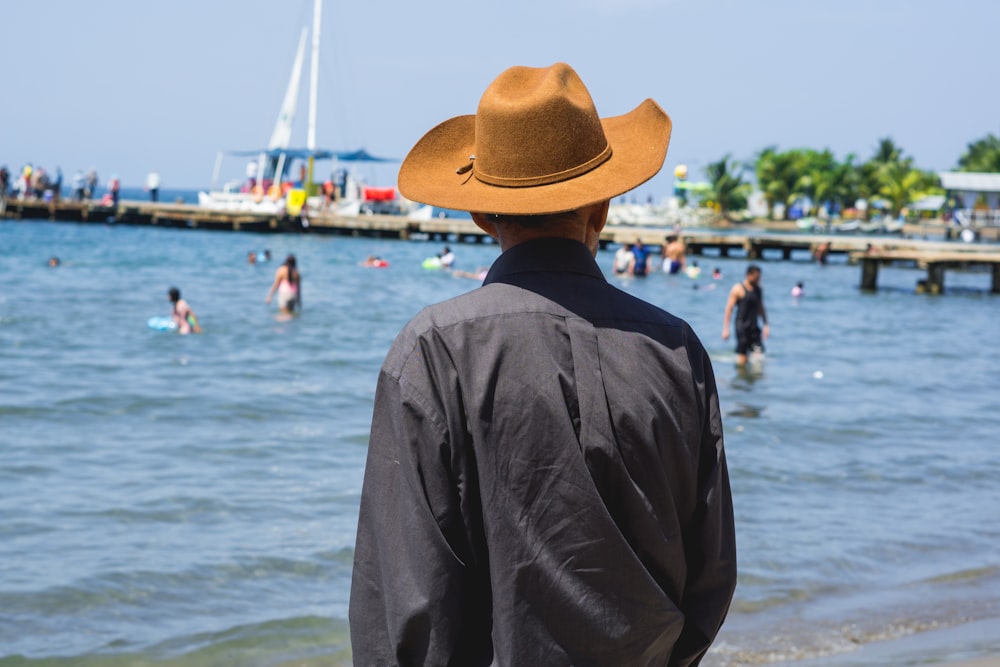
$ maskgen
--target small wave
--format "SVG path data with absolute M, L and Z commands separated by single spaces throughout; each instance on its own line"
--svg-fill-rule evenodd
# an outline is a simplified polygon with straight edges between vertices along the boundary
M 235 626 L 221 631 L 178 636 L 141 650 L 127 649 L 128 639 L 110 641 L 98 651 L 69 656 L 0 656 L 0 667 L 218 667 L 222 665 L 237 665 L 244 667 L 345 667 L 352 665 L 348 626 L 346 620 L 311 616 L 305 616 Z

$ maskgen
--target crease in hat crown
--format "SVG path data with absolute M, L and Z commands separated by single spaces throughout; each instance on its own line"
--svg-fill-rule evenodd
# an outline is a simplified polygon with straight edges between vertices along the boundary
M 563 62 L 548 68 L 513 67 L 501 74 L 483 94 L 477 111 L 475 130 L 476 151 L 472 170 L 475 178 L 490 185 L 510 187 L 523 187 L 549 184 L 569 179 L 591 170 L 607 160 L 612 152 L 591 96 L 575 71 Z
M 476 114 L 456 116 L 438 124 L 421 137 L 406 156 L 399 170 L 399 192 L 408 199 L 444 208 L 492 213 L 535 215 L 567 211 L 616 197 L 651 179 L 663 166 L 672 129 L 670 118 L 656 102 L 649 98 L 624 115 L 601 118 L 585 85 L 575 71 L 565 62 L 542 68 L 515 66 L 501 73 L 483 93 Z

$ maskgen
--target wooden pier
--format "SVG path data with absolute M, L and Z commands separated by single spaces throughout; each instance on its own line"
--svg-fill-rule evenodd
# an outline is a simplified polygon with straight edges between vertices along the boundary
M 283 214 L 217 210 L 190 204 L 122 201 L 115 207 L 95 201 L 0 200 L 0 216 L 12 219 L 155 226 L 209 230 L 330 234 L 347 236 L 440 241 L 455 243 L 482 243 L 490 238 L 468 218 L 437 218 L 422 220 L 396 215 L 366 215 L 343 217 L 320 211 L 301 216 Z M 861 288 L 867 290 L 877 289 L 878 267 L 889 263 L 914 265 L 927 270 L 927 279 L 918 283 L 918 289 L 937 294 L 943 291 L 945 271 L 984 265 L 992 267 L 992 293 L 1000 293 L 1000 245 L 911 239 L 890 235 L 871 235 L 765 232 L 749 229 L 730 233 L 683 230 L 679 234 L 689 256 L 738 257 L 756 261 L 776 260 L 813 261 L 817 247 L 825 245 L 828 256 L 845 256 L 849 263 L 862 265 Z M 656 253 L 673 230 L 666 227 L 609 225 L 601 234 L 600 246 L 640 241 Z
M 927 278 L 918 282 L 916 291 L 933 294 L 943 293 L 945 271 L 959 269 L 966 270 L 974 266 L 990 266 L 992 275 L 991 292 L 1000 295 L 1000 249 L 964 250 L 952 250 L 907 248 L 884 251 L 852 253 L 851 259 L 860 263 L 862 268 L 861 289 L 873 291 L 877 289 L 877 277 L 880 266 L 888 264 L 908 263 L 927 270 Z

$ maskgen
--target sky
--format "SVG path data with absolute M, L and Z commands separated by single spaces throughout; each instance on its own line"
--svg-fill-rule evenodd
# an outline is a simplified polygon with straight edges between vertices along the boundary
M 673 134 L 664 170 L 629 196 L 661 200 L 671 192 L 674 166 L 687 165 L 691 179 L 702 179 L 704 166 L 725 156 L 748 162 L 764 147 L 830 149 L 840 160 L 853 153 L 862 161 L 871 156 L 880 138 L 891 137 L 921 169 L 952 169 L 970 142 L 1000 132 L 1000 53 L 996 49 L 1000 2 L 994 0 L 507 0 L 503 2 L 434 0 L 323 0 L 319 77 L 317 146 L 340 151 L 365 147 L 372 154 L 401 159 L 421 135 L 446 118 L 475 112 L 480 95 L 494 78 L 511 65 L 545 66 L 561 61 L 573 66 L 586 84 L 602 117 L 625 113 L 650 96 L 673 118 Z M 0 163 L 13 170 L 28 162 L 66 175 L 94 165 L 103 180 L 116 173 L 125 186 L 141 187 L 148 171 L 160 172 L 163 188 L 209 188 L 219 151 L 263 148 L 270 137 L 290 75 L 300 32 L 312 22 L 312 0 L 90 0 L 84 3 L 58 0 L 46 3 L 4 2 L 0 11 L 0 55 L 5 73 L 0 102 Z M 306 144 L 309 53 L 292 143 Z M 362 175 L 375 185 L 394 185 L 398 164 L 361 167 Z M 241 177 L 244 166 L 242 158 L 223 160 L 222 180 Z

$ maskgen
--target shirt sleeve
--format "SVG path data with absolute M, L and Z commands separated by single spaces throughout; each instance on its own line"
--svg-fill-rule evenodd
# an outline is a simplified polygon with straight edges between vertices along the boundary
M 700 446 L 700 452 L 697 509 L 686 530 L 685 545 L 688 573 L 682 606 L 686 621 L 669 664 L 680 666 L 697 665 L 716 636 L 727 614 L 737 582 L 735 525 L 731 491 L 723 444 L 722 420 L 713 369 L 706 353 L 702 365 L 705 415 Z
M 445 421 L 417 389 L 383 372 L 379 378 L 361 502 L 354 562 L 349 617 L 354 664 L 360 667 L 369 665 L 482 664 L 474 652 L 490 651 L 489 622 L 483 620 L 483 602 L 475 599 L 470 570 L 463 558 L 460 504 L 456 480 L 451 479 L 449 460 L 450 439 Z

